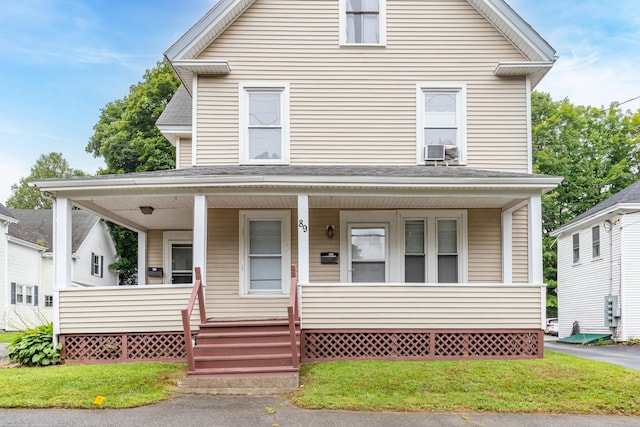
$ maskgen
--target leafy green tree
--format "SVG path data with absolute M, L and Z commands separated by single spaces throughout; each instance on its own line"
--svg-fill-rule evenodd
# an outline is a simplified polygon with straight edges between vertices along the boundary
M 102 110 L 98 123 L 94 127 L 94 133 L 85 149 L 96 157 L 103 157 L 107 167 L 99 173 L 104 174 L 116 174 L 175 168 L 175 149 L 162 135 L 154 124 L 179 86 L 179 80 L 167 62 L 159 61 L 156 67 L 145 72 L 143 81 L 130 87 L 129 95 L 121 99 L 111 102 Z
M 81 170 L 71 168 L 68 162 L 63 158 L 62 153 L 54 152 L 47 154 L 42 154 L 31 168 L 29 176 L 21 178 L 19 183 L 12 185 L 12 194 L 6 202 L 6 206 L 10 208 L 23 209 L 51 209 L 52 205 L 52 201 L 44 197 L 38 189 L 30 185 L 34 180 L 50 178 L 66 178 L 74 176 L 81 176 L 86 174 Z
M 175 168 L 175 149 L 158 130 L 155 123 L 169 101 L 175 93 L 180 83 L 169 64 L 161 60 L 156 67 L 145 72 L 143 81 L 131 86 L 128 96 L 109 103 L 102 109 L 98 123 L 94 127 L 94 133 L 85 149 L 96 157 L 103 157 L 107 168 L 98 172 L 100 174 L 118 174 Z M 109 267 L 119 272 L 121 285 L 135 283 L 134 277 L 137 267 L 137 233 L 110 222 L 110 231 L 116 246 L 116 261 Z
M 543 256 L 545 280 L 549 286 L 547 306 L 551 315 L 557 307 L 557 297 L 555 292 L 557 281 L 555 238 L 548 236 L 550 232 L 634 182 L 638 177 L 638 169 L 640 134 L 640 114 L 625 112 L 613 105 L 609 108 L 600 109 L 588 106 L 575 106 L 566 99 L 554 102 L 549 94 L 533 92 L 532 99 L 533 168 L 536 173 L 563 176 L 564 180 L 557 188 L 543 196 L 542 202 L 543 224 Z

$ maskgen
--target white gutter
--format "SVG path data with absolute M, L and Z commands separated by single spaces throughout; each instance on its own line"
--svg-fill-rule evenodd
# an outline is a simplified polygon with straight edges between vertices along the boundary
M 586 224 L 599 221 L 599 219 L 620 211 L 633 211 L 640 210 L 640 204 L 619 203 L 608 208 L 588 216 L 574 223 L 562 226 L 551 232 L 550 235 L 554 237 L 560 236 L 562 234 L 573 230 L 577 228 L 583 228 Z

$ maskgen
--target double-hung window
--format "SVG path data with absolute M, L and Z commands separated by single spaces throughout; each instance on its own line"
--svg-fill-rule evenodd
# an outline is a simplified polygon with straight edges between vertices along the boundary
M 577 233 L 572 235 L 573 257 L 573 262 L 574 264 L 579 262 L 580 260 L 580 243 L 579 234 Z
M 254 83 L 240 83 L 239 102 L 239 110 L 240 162 L 244 164 L 289 164 L 289 85 L 285 83 L 263 82 Z
M 386 0 L 340 0 L 340 45 L 384 45 L 386 41 Z
M 285 295 L 289 293 L 290 274 L 290 211 L 241 211 L 240 218 L 241 245 L 240 250 L 241 282 L 241 295 L 255 295 L 272 296 Z
M 599 226 L 595 226 L 593 227 L 592 228 L 592 258 L 599 258 L 600 256 L 600 228 Z
M 91 275 L 94 276 L 99 277 L 103 277 L 103 263 L 104 259 L 103 256 L 93 253 L 92 252 L 91 259 Z
M 461 164 L 466 162 L 466 85 L 458 83 L 419 83 L 417 87 L 417 160 L 419 164 L 436 159 L 446 161 L 453 164 Z M 430 157 L 434 150 L 442 153 L 442 157 Z

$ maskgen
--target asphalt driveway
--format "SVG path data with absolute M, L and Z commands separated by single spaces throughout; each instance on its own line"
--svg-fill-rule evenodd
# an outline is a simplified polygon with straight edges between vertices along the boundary
M 544 345 L 546 349 L 573 355 L 593 360 L 601 361 L 619 365 L 636 370 L 640 370 L 640 345 L 611 345 L 589 346 L 559 343 L 555 340 L 545 340 Z

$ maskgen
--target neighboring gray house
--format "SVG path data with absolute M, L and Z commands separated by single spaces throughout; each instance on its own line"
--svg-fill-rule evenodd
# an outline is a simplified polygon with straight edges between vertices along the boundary
M 53 225 L 52 210 L 8 209 L 0 204 L 0 329 L 9 330 L 20 330 L 53 320 L 53 270 L 52 235 Z M 107 267 L 115 260 L 115 247 L 105 224 L 96 216 L 84 211 L 72 211 L 72 285 L 79 287 L 110 286 L 117 285 L 117 275 Z
M 627 341 L 640 338 L 640 250 L 640 181 L 630 186 L 578 216 L 551 234 L 558 237 L 558 299 L 559 337 L 565 337 L 571 334 L 573 323 L 577 321 L 582 333 L 611 333 L 617 341 Z

